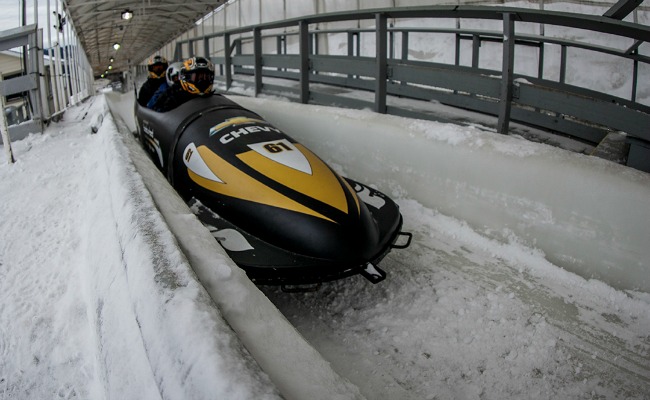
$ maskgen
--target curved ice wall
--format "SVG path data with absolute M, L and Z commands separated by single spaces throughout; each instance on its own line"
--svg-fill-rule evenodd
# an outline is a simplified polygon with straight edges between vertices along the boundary
M 255 111 L 330 162 L 341 165 L 352 178 L 375 184 L 388 194 L 413 198 L 428 207 L 466 221 L 476 229 L 502 240 L 520 240 L 543 251 L 551 262 L 586 278 L 597 278 L 619 289 L 633 289 L 650 292 L 650 175 L 615 163 L 514 137 L 500 135 L 479 128 L 408 119 L 365 111 L 347 110 L 320 106 L 292 104 L 271 100 L 237 97 L 233 100 Z

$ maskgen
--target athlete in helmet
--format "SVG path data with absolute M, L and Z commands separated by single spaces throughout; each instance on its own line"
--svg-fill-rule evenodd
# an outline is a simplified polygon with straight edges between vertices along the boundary
M 163 112 L 171 110 L 192 99 L 199 97 L 207 97 L 213 94 L 212 90 L 214 81 L 214 66 L 211 61 L 203 57 L 193 57 L 186 60 L 181 67 L 178 82 L 173 84 L 172 87 L 161 96 L 153 107 L 154 110 Z
M 202 57 L 192 57 L 184 62 L 180 75 L 180 82 L 183 89 L 186 92 L 194 95 L 203 96 L 212 94 L 212 89 L 214 81 L 214 66 L 210 60 Z
M 168 86 L 170 87 L 175 83 L 179 81 L 181 69 L 184 63 L 180 62 L 173 62 L 167 70 L 166 77 Z
M 161 84 L 165 82 L 165 74 L 168 67 L 168 61 L 163 57 L 158 55 L 150 58 L 148 65 L 148 70 L 149 76 L 141 88 L 138 97 L 138 103 L 143 106 L 146 106 L 149 101 Z
M 166 71 L 165 78 L 166 76 L 166 81 L 161 84 L 153 95 L 149 101 L 146 106 L 151 109 L 155 109 L 156 104 L 162 95 L 173 86 L 174 83 L 178 82 L 180 76 L 180 72 L 183 65 L 183 62 L 175 62 L 170 64 Z

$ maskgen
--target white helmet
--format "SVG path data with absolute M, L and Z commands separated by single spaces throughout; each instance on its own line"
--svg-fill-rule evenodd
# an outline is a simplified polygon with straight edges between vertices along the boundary
M 170 64 L 166 72 L 166 78 L 167 82 L 170 87 L 176 82 L 179 80 L 181 69 L 183 67 L 183 63 L 181 62 L 175 62 L 171 64 Z

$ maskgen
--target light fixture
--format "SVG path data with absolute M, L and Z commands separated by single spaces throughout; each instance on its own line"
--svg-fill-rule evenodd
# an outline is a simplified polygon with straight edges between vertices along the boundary
M 121 13 L 121 18 L 125 20 L 128 20 L 132 18 L 133 16 L 133 12 L 127 9 Z
M 114 62 L 114 58 L 112 56 L 109 60 L 111 63 Z
M 122 46 L 118 43 L 114 43 L 113 46 L 114 49 L 117 50 Z
M 108 68 L 108 70 L 111 70 L 113 68 L 112 65 L 109 65 Z

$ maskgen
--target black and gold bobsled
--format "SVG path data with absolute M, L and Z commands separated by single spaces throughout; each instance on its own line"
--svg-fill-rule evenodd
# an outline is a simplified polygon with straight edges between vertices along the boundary
M 171 111 L 160 113 L 135 105 L 139 140 L 157 166 L 235 262 L 246 271 L 251 280 L 260 284 L 296 285 L 318 283 L 360 273 L 376 284 L 387 276 L 376 264 L 393 248 L 405 248 L 410 242 L 411 234 L 401 232 L 402 218 L 397 205 L 384 194 L 358 182 L 341 177 L 311 151 L 251 111 L 220 95 L 194 99 Z

